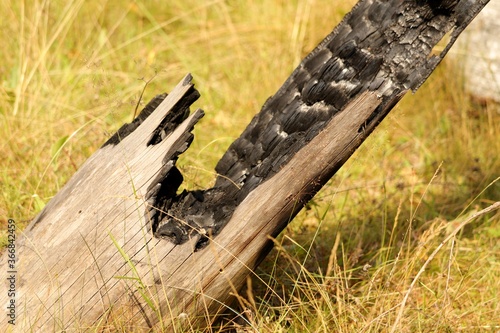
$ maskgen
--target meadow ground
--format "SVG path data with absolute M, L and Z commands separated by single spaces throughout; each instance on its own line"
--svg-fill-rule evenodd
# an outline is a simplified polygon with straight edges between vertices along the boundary
M 487 332 L 500 332 L 500 214 L 496 211 L 470 219 L 473 214 L 500 200 L 500 107 L 492 102 L 473 98 L 465 92 L 462 67 L 447 58 L 416 94 L 406 96 L 341 170 L 276 240 L 276 246 L 241 293 L 239 311 L 245 311 L 251 330 L 262 332 Z M 187 71 L 192 73 L 202 97 L 194 105 L 206 110 L 206 116 L 194 130 L 195 141 L 178 162 L 190 189 L 210 186 L 214 179 L 213 168 L 225 149 L 239 134 L 268 97 L 276 91 L 297 64 L 338 23 L 354 1 L 174 1 L 133 1 L 111 0 L 98 2 L 27 1 L 2 0 L 0 28 L 0 124 L 1 142 L 0 241 L 5 245 L 7 217 L 24 227 L 95 150 L 125 122 L 131 122 L 137 105 L 143 105 L 157 93 L 171 90 Z M 247 324 L 228 321 L 210 329 L 216 332 Z M 99 331 L 125 331 L 118 318 L 109 326 L 95 329 Z

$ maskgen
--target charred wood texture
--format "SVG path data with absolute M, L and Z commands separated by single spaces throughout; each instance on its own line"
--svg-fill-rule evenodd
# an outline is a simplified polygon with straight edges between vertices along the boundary
M 364 0 L 359 2 L 330 35 L 325 38 L 301 63 L 276 94 L 267 101 L 242 134 L 229 148 L 216 166 L 217 179 L 214 187 L 208 190 L 175 194 L 170 187 L 160 195 L 151 194 L 156 200 L 152 200 L 146 213 L 156 237 L 169 240 L 176 244 L 182 244 L 195 235 L 201 235 L 197 249 L 207 243 L 207 235 L 216 236 L 231 217 L 235 209 L 256 187 L 276 174 L 298 151 L 304 147 L 356 98 L 367 92 L 374 92 L 380 100 L 380 104 L 358 130 L 362 142 L 404 94 L 409 90 L 415 91 L 426 79 L 442 59 L 459 34 L 487 1 L 429 0 L 408 1 L 394 0 L 390 1 Z M 157 179 L 151 186 L 151 192 L 158 191 L 166 183 L 180 184 L 181 174 L 167 162 L 164 171 L 165 177 Z M 440 54 L 432 55 L 433 47 L 452 29 L 448 46 Z M 321 186 L 317 186 L 300 200 L 304 204 Z M 341 166 L 337 165 L 331 170 L 325 170 L 330 177 Z

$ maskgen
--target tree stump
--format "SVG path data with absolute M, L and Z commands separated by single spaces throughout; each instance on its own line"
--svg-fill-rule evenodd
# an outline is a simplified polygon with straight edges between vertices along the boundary
M 189 116 L 189 105 L 200 96 L 192 84 L 190 75 L 186 76 L 168 96 L 159 96 L 150 103 L 134 122 L 123 127 L 85 163 L 28 227 L 17 242 L 17 259 L 15 275 L 16 297 L 11 299 L 4 293 L 0 295 L 2 305 L 14 300 L 16 309 L 15 328 L 21 331 L 61 331 L 105 324 L 117 316 L 137 326 L 172 328 L 178 325 L 209 325 L 220 312 L 225 310 L 248 276 L 270 249 L 272 241 L 303 206 L 335 173 L 403 96 L 407 91 L 418 89 L 438 64 L 461 32 L 488 1 L 361 0 L 336 28 L 303 61 L 275 95 L 268 100 L 243 133 L 229 148 L 216 166 L 217 179 L 213 188 L 197 191 L 178 191 L 183 177 L 175 165 L 178 156 L 187 149 L 193 138 L 191 129 L 204 113 L 198 109 Z M 450 30 L 450 43 L 440 54 L 432 55 L 433 48 Z M 3 316 L 0 326 L 9 327 L 9 317 Z

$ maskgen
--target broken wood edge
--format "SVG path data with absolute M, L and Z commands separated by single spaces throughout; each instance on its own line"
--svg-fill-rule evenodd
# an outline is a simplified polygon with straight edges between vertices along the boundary
M 183 113 L 185 109 L 189 109 L 192 103 L 198 99 L 200 95 L 192 83 L 192 76 L 189 72 L 166 97 L 162 103 L 148 116 L 141 122 L 137 129 L 128 134 L 127 136 L 121 139 L 120 144 L 128 149 L 132 147 L 139 149 L 139 153 L 145 146 L 149 146 L 153 136 L 161 130 L 160 125 L 168 125 L 163 123 L 167 116 L 178 113 Z M 174 127 L 170 128 L 168 133 L 165 133 L 166 136 L 153 145 L 165 140 L 186 117 L 184 117 L 180 122 L 176 123 Z M 151 133 L 150 137 L 145 137 L 143 133 Z
M 178 102 L 182 100 L 183 96 L 192 89 L 194 89 L 194 85 L 192 82 L 192 76 L 189 72 L 174 88 L 171 93 L 167 95 L 160 104 L 151 111 L 148 107 L 149 103 L 141 112 L 132 123 L 123 125 L 113 136 L 104 143 L 102 147 L 89 157 L 60 191 L 60 192 L 71 186 L 71 180 L 75 178 L 97 160 L 103 158 L 102 154 L 106 154 L 112 149 L 119 149 L 122 147 L 129 147 L 128 142 L 122 142 L 126 139 L 140 143 L 146 140 L 141 134 L 137 134 L 144 131 L 153 133 L 168 113 Z M 56 195 L 28 225 L 22 232 L 23 236 L 29 235 L 30 231 L 42 220 L 46 212 L 54 206 L 57 200 Z M 145 117 L 141 116 L 142 112 L 146 110 L 148 114 Z M 133 147 L 139 146 L 138 144 L 134 144 Z M 118 134 L 121 130 L 122 134 Z
M 67 207 L 77 215 L 86 228 L 89 222 L 81 220 L 82 207 L 76 208 L 64 205 L 69 202 L 73 206 L 71 192 L 75 189 L 80 188 L 81 184 L 86 185 L 87 180 L 95 178 L 105 180 L 99 184 L 104 185 L 109 177 L 116 174 L 116 166 L 125 164 L 133 167 L 141 165 L 139 172 L 143 178 L 150 168 L 154 168 L 156 164 L 160 165 L 162 160 L 168 156 L 178 154 L 178 149 L 192 142 L 180 142 L 187 137 L 184 133 L 176 134 L 185 131 L 192 131 L 195 124 L 204 114 L 202 110 L 198 109 L 189 117 L 174 129 L 171 134 L 157 144 L 143 147 L 143 153 L 158 161 L 144 168 L 142 154 L 132 154 L 132 150 L 128 151 L 125 146 L 133 144 L 137 146 L 142 144 L 133 141 L 133 136 L 128 136 L 116 145 L 108 145 L 98 150 L 86 161 L 61 190 L 36 217 L 22 233 L 18 240 L 19 256 L 23 262 L 43 260 L 44 254 L 51 250 L 45 247 L 50 243 L 42 240 L 48 237 L 54 241 L 54 236 L 47 235 L 46 228 L 39 228 L 46 216 L 50 227 L 60 224 L 63 231 L 68 220 L 74 222 L 74 218 L 62 220 L 53 216 L 60 216 L 59 212 L 67 214 Z M 36 311 L 37 315 L 28 319 L 32 322 L 36 321 L 50 323 L 44 318 L 53 311 L 48 312 L 58 301 L 59 295 L 53 304 L 49 294 L 47 299 L 38 299 L 28 296 L 34 294 L 44 282 L 54 286 L 45 288 L 49 291 L 55 287 L 61 295 L 70 293 L 74 282 L 64 283 L 56 283 L 62 287 L 54 285 L 53 275 L 66 279 L 67 274 L 57 273 L 59 270 L 55 265 L 59 262 L 66 259 L 67 252 L 58 250 L 57 261 L 53 264 L 37 266 L 30 265 L 32 270 L 24 272 L 24 268 L 19 267 L 22 280 L 18 293 L 19 303 L 18 319 L 26 318 L 25 309 L 40 302 L 42 307 Z M 174 90 L 162 104 L 164 114 L 168 114 L 178 101 L 185 99 L 186 92 L 193 91 L 189 75 Z M 112 229 L 116 220 L 109 220 L 102 224 L 98 221 L 99 228 Z M 99 247 L 106 238 L 109 243 L 109 238 L 105 232 L 93 245 Z M 39 284 L 26 285 L 23 281 L 35 281 L 29 276 L 33 276 L 39 275 Z M 108 208 L 108 212 L 124 204 L 119 200 Z M 92 207 L 93 195 L 87 196 L 81 198 L 88 201 L 84 202 Z M 141 219 L 133 221 L 141 233 L 143 231 Z M 158 171 L 156 170 L 137 190 L 141 190 Z M 59 244 L 69 235 L 64 235 L 58 234 Z M 127 173 L 123 181 L 126 188 L 129 177 L 133 177 Z M 130 192 L 129 197 L 134 197 L 134 189 L 130 187 L 126 192 Z M 109 160 L 113 162 L 102 167 L 99 163 Z M 135 133 L 143 131 L 142 126 L 134 129 Z M 83 236 L 75 233 L 75 237 L 86 237 L 83 230 Z M 89 190 L 88 186 L 83 186 L 82 192 Z M 80 275 L 76 273 L 74 281 L 78 280 Z M 85 250 L 83 256 L 90 256 Z M 47 254 L 53 258 L 55 254 Z M 134 208 L 135 203 L 129 205 Z M 67 246 L 72 242 L 66 242 Z M 96 254 L 98 260 L 100 254 Z M 65 286 L 63 290 L 58 289 Z M 156 118 L 161 120 L 161 116 Z M 106 214 L 102 217 L 106 219 Z M 92 217 L 90 220 L 95 221 Z M 127 144 L 126 140 L 130 140 Z
M 156 111 L 156 115 L 151 118 L 151 122 L 157 124 L 156 127 L 160 126 L 161 122 L 165 120 L 165 117 L 169 114 L 175 113 L 177 103 L 181 102 L 184 99 L 177 99 L 177 94 L 185 96 L 188 91 L 194 87 L 191 73 L 187 73 L 184 77 L 171 92 L 169 98 L 168 94 L 161 94 L 156 96 L 150 101 L 146 105 L 135 119 L 130 123 L 126 123 L 119 128 L 103 145 L 101 148 L 105 147 L 109 145 L 115 146 L 136 130 L 139 126 L 143 125 L 146 119 L 151 116 L 152 113 Z M 176 100 L 174 106 L 165 108 L 164 107 L 173 100 Z M 164 101 L 165 105 L 161 106 Z
M 164 156 L 166 148 L 174 155 L 166 154 L 163 159 L 159 158 L 158 160 L 165 160 L 165 157 L 173 156 L 174 161 L 179 151 L 173 148 L 192 142 L 185 142 L 186 134 L 191 131 L 196 123 L 205 113 L 200 109 L 197 109 L 180 125 L 175 130 L 172 135 L 166 138 L 157 145 L 146 147 L 155 156 Z M 168 254 L 175 245 L 163 242 L 159 245 L 159 240 L 153 237 L 147 230 L 142 218 L 131 222 L 135 225 L 129 226 L 129 230 L 134 228 L 137 232 L 131 236 L 137 236 L 137 242 L 132 244 L 127 243 L 123 244 L 123 249 L 131 247 L 133 249 L 139 247 L 145 253 L 131 253 L 130 257 L 134 257 L 133 262 L 141 265 L 150 250 L 156 246 L 161 246 L 162 250 Z M 84 309 L 80 316 L 97 318 L 94 322 L 99 320 L 108 313 L 105 311 L 99 314 L 95 314 L 95 308 L 91 307 L 87 309 Z M 114 288 L 123 281 L 110 279 L 105 280 L 104 287 L 110 288 Z M 130 166 L 133 170 L 135 165 L 142 165 L 142 158 L 140 157 L 130 161 Z M 125 262 L 120 265 L 123 270 L 123 276 L 133 272 L 127 267 L 128 263 Z M 87 301 L 97 303 L 99 294 L 95 293 L 93 297 Z M 149 180 L 142 187 L 138 187 L 136 191 L 144 193 Z M 77 319 L 75 315 L 68 319 L 67 325 L 71 325 L 74 319 Z M 109 237 L 105 234 L 100 242 L 109 242 Z M 115 301 L 121 296 L 115 294 Z M 147 208 L 147 200 L 142 201 Z M 134 207 L 126 210 L 135 211 Z M 144 208 L 141 203 L 139 210 Z M 129 205 L 136 206 L 133 202 Z M 118 261 L 123 260 L 118 256 Z M 111 243 L 108 247 L 114 247 Z M 117 250 L 115 256 L 119 255 Z M 161 169 L 156 174 L 161 173 Z M 146 198 L 142 194 L 141 198 Z M 106 285 L 111 282 L 111 286 Z M 154 179 L 153 175 L 150 179 Z

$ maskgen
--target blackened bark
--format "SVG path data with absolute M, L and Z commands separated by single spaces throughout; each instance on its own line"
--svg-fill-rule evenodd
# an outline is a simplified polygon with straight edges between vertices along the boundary
M 362 137 L 361 143 L 408 90 L 416 91 L 438 64 L 462 31 L 489 0 L 444 0 L 440 1 L 428 0 L 361 0 L 329 36 L 325 38 L 301 63 L 275 95 L 268 100 L 239 138 L 232 144 L 216 166 L 218 176 L 214 187 L 203 191 L 175 193 L 183 178 L 173 164 L 167 161 L 165 175 L 149 188 L 156 193 L 147 212 L 155 236 L 169 240 L 180 245 L 195 235 L 201 235 L 197 248 L 201 248 L 207 241 L 206 235 L 216 235 L 224 227 L 236 208 L 251 191 L 274 175 L 301 149 L 306 145 L 355 98 L 368 91 L 375 92 L 382 102 L 358 130 Z M 444 50 L 438 55 L 432 55 L 433 47 L 451 30 L 450 40 Z M 312 191 L 299 200 L 301 206 L 322 187 L 322 183 L 312 187 Z M 175 184 L 175 189 L 161 190 L 165 183 Z M 334 168 L 334 173 L 343 162 Z

